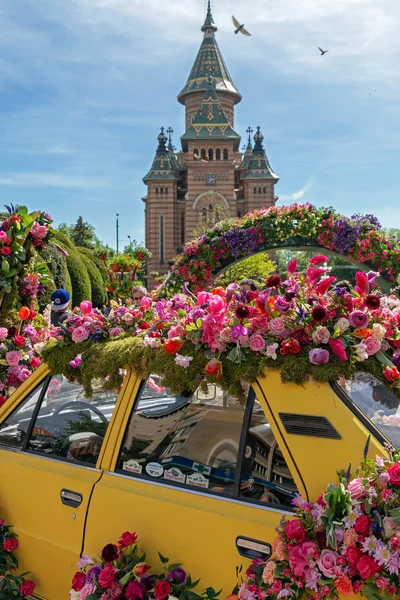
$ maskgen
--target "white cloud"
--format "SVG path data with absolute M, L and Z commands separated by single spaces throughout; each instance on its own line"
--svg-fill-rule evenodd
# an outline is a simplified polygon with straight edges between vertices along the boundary
M 279 201 L 285 201 L 283 202 L 291 201 L 295 202 L 303 198 L 305 194 L 309 191 L 315 182 L 314 178 L 310 178 L 306 183 L 303 188 L 288 195 L 283 195 L 279 196 Z
M 82 189 L 103 188 L 110 188 L 112 184 L 102 177 L 84 176 L 52 173 L 28 172 L 21 172 L 12 174 L 0 175 L 0 186 L 29 187 L 49 187 L 72 188 Z

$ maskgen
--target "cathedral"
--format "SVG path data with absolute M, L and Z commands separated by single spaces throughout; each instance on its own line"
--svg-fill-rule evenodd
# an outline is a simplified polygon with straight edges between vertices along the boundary
M 166 273 L 176 257 L 181 253 L 185 244 L 196 236 L 204 227 L 211 226 L 223 218 L 244 216 L 247 212 L 263 207 L 271 207 L 276 203 L 275 188 L 278 178 L 271 168 L 263 146 L 263 134 L 258 126 L 252 142 L 252 128 L 247 129 L 248 139 L 247 146 L 240 149 L 241 137 L 235 130 L 234 115 L 236 105 L 243 99 L 232 80 L 216 39 L 217 28 L 214 22 L 210 0 L 208 0 L 206 19 L 201 29 L 204 35 L 200 49 L 186 83 L 178 96 L 178 100 L 185 108 L 185 131 L 181 138 L 181 150 L 177 152 L 172 143 L 172 130 L 162 128 L 158 138 L 158 145 L 151 168 L 143 180 L 147 187 L 147 193 L 143 200 L 145 204 L 145 245 L 153 255 L 148 265 L 148 272 Z M 151 287 L 154 281 L 150 274 L 147 283 Z

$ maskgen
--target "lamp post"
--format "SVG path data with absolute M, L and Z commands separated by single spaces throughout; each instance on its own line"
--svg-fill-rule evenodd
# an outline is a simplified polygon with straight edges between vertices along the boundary
M 117 212 L 116 217 L 116 251 L 118 255 L 119 249 L 119 221 L 118 219 L 119 215 Z

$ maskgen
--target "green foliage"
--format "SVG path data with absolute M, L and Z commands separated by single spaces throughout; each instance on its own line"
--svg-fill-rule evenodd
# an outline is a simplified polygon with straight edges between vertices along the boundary
M 108 282 L 108 273 L 104 261 L 100 259 L 97 255 L 95 251 L 87 248 L 80 247 L 79 252 L 84 255 L 91 259 L 99 271 L 101 275 L 104 282 Z
M 92 300 L 90 279 L 85 265 L 79 251 L 75 248 L 73 244 L 65 234 L 61 232 L 56 232 L 56 241 L 68 252 L 68 256 L 66 259 L 68 271 L 71 279 L 72 289 L 72 306 L 77 306 L 84 300 Z
M 48 266 L 50 272 L 53 278 L 56 289 L 67 289 L 67 267 L 66 258 L 62 255 L 53 242 L 50 242 L 46 248 L 42 252 L 42 256 Z
M 67 235 L 71 240 L 75 246 L 80 246 L 88 248 L 93 248 L 95 244 L 95 231 L 93 226 L 87 222 L 84 222 L 82 216 L 79 216 L 76 223 L 73 225 L 68 225 L 65 223 L 60 224 L 58 228 L 59 231 Z
M 91 289 L 91 296 L 92 302 L 94 307 L 100 308 L 107 303 L 107 296 L 105 288 L 105 284 L 101 274 L 94 261 L 85 253 L 83 253 L 81 248 L 77 248 L 81 258 L 85 266 L 90 279 Z
M 229 267 L 216 281 L 217 284 L 226 286 L 233 282 L 238 283 L 245 279 L 251 279 L 263 285 L 269 276 L 276 269 L 274 264 L 270 259 L 267 253 L 263 252 L 247 258 Z

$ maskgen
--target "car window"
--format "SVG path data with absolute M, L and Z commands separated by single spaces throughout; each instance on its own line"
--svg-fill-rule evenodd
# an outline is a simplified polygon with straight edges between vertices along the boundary
M 88 400 L 85 396 L 83 386 L 78 383 L 70 383 L 62 375 L 51 378 L 43 398 L 33 426 L 27 449 L 47 456 L 64 459 L 73 462 L 81 462 L 95 465 L 118 397 L 117 393 L 104 390 L 100 381 L 95 383 L 93 387 L 93 397 Z
M 12 413 L 7 419 L 0 424 L 0 444 L 10 446 L 21 449 L 26 441 L 26 437 L 31 419 L 36 406 L 38 402 L 45 383 L 44 380 L 39 386 L 34 389 Z
M 252 410 L 245 445 L 241 478 L 240 495 L 242 499 L 267 503 L 290 506 L 293 498 L 297 490 L 296 485 L 285 460 L 278 446 L 274 435 L 260 404 L 255 400 Z
M 352 380 L 346 380 L 342 378 L 338 381 L 338 385 L 347 395 L 351 400 L 396 448 L 400 447 L 400 413 L 398 400 L 390 390 L 380 381 L 368 373 L 358 372 Z
M 190 488 L 232 495 L 235 481 L 240 441 L 245 411 L 245 406 L 214 385 L 209 385 L 206 393 L 199 391 L 195 394 L 183 395 L 176 395 L 163 388 L 158 377 L 153 374 L 143 386 L 139 399 L 135 406 L 126 430 L 117 469 L 134 476 L 141 476 L 166 483 L 183 484 Z

